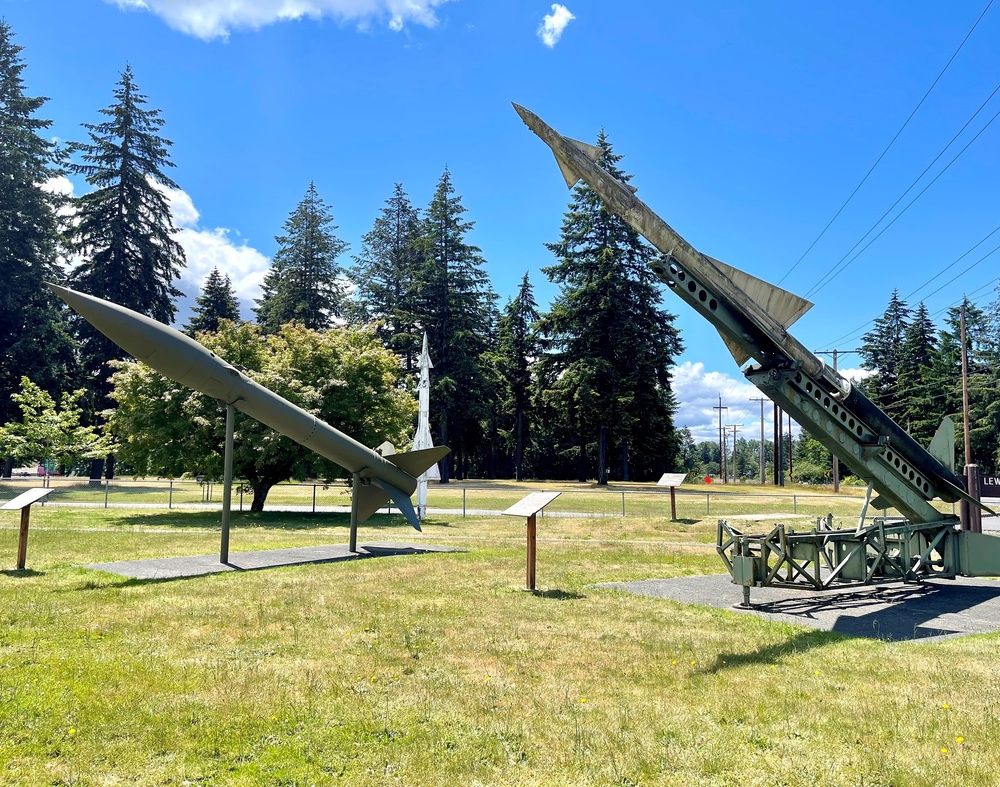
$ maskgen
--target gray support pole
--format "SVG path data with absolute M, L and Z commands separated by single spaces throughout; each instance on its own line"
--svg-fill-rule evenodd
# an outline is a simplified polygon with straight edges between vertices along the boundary
M 220 550 L 220 563 L 225 564 L 229 563 L 229 550 L 233 467 L 235 406 L 233 402 L 226 406 L 226 422 L 224 460 L 224 482 L 222 510 Z
M 349 546 L 349 550 L 352 554 L 357 552 L 357 534 L 359 515 L 359 503 L 361 483 L 360 473 L 354 472 L 352 482 L 352 498 L 350 528 Z

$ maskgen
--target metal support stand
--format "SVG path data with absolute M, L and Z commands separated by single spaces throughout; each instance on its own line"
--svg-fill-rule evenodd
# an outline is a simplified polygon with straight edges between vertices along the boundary
M 357 552 L 357 532 L 359 521 L 359 504 L 361 484 L 361 478 L 359 472 L 354 472 L 352 480 L 352 498 L 350 528 L 349 546 L 349 550 L 352 554 Z
M 233 470 L 235 403 L 229 403 L 226 407 L 226 424 L 224 458 L 224 481 L 222 509 L 220 555 L 219 562 L 223 564 L 229 564 L 229 548 Z

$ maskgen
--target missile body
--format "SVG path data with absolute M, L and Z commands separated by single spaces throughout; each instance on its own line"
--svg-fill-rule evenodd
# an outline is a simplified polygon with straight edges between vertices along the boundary
M 662 254 L 649 264 L 655 275 L 717 329 L 740 368 L 752 358 L 759 365 L 746 368 L 745 375 L 860 477 L 871 482 L 887 506 L 893 506 L 913 522 L 939 521 L 943 516 L 928 502 L 936 496 L 950 502 L 960 498 L 969 500 L 963 481 L 946 466 L 946 457 L 930 454 L 838 372 L 831 368 L 790 334 L 787 328 L 813 305 L 808 301 L 699 252 L 637 197 L 634 188 L 615 179 L 598 164 L 602 149 L 564 137 L 523 106 L 513 106 L 527 126 L 550 147 L 570 189 L 581 179 L 601 197 L 608 211 L 623 219 Z
M 253 380 L 191 338 L 144 315 L 105 300 L 49 283 L 48 287 L 108 338 L 130 355 L 174 381 L 228 404 L 353 473 L 359 473 L 364 486 L 359 517 L 362 522 L 391 497 L 409 518 L 413 510 L 409 500 L 416 487 L 416 476 L 447 454 L 449 449 L 443 446 L 421 451 L 383 456 Z M 416 525 L 414 513 L 410 523 Z

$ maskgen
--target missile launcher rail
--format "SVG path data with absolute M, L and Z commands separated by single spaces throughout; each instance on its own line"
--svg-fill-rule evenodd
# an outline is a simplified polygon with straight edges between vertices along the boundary
M 863 513 L 856 528 L 833 530 L 829 522 L 805 534 L 779 524 L 766 534 L 749 536 L 720 521 L 717 548 L 735 583 L 743 585 L 745 603 L 749 603 L 749 587 L 788 584 L 821 590 L 837 584 L 885 581 L 920 581 L 928 577 L 1000 576 L 1000 539 L 959 529 L 959 519 L 936 509 L 934 499 L 984 506 L 966 492 L 965 483 L 954 471 L 954 430 L 946 423 L 926 450 L 851 383 L 796 340 L 787 329 L 813 305 L 808 301 L 698 251 L 638 198 L 634 188 L 615 179 L 599 165 L 600 149 L 562 136 L 529 110 L 514 104 L 520 117 L 550 148 L 570 189 L 581 179 L 601 197 L 607 210 L 623 219 L 661 253 L 649 265 L 657 277 L 715 327 L 746 378 L 786 412 L 869 486 Z M 883 511 L 893 508 L 905 517 L 897 522 L 881 516 L 874 525 L 864 525 L 868 506 Z

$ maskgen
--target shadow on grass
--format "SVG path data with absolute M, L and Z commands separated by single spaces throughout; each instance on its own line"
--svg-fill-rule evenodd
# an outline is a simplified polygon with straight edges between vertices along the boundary
M 715 674 L 724 670 L 756 664 L 771 666 L 784 657 L 843 641 L 850 636 L 835 632 L 816 630 L 810 630 L 796 634 L 784 642 L 749 652 L 721 653 L 717 654 L 714 663 L 700 670 L 704 674 Z
M 289 512 L 279 511 L 245 512 L 232 511 L 230 525 L 234 528 L 261 528 L 273 530 L 302 531 L 323 528 L 350 529 L 350 514 L 334 512 Z M 160 513 L 134 514 L 122 515 L 118 520 L 122 527 L 148 526 L 153 527 L 204 529 L 219 529 L 222 513 L 218 511 L 174 511 Z M 386 515 L 378 514 L 364 523 L 366 527 L 411 527 L 403 516 L 395 514 Z M 440 524 L 428 520 L 427 524 Z
M 30 569 L 20 569 L 22 570 L 13 569 L 11 570 L 0 570 L 0 575 L 17 578 L 26 577 L 35 577 L 44 576 L 46 572 L 42 572 Z
M 533 596 L 540 598 L 551 599 L 560 601 L 586 599 L 584 595 L 558 589 L 548 589 L 546 590 L 534 590 L 530 591 Z

